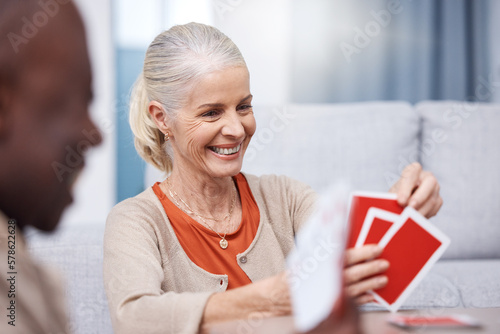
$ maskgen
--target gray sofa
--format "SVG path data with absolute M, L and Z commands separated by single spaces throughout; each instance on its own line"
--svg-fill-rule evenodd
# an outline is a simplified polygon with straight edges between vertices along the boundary
M 247 151 L 243 171 L 256 174 L 284 174 L 306 182 L 319 192 L 338 179 L 348 180 L 355 190 L 387 191 L 397 178 L 402 168 L 410 162 L 418 161 L 438 178 L 444 203 L 440 213 L 430 220 L 450 237 L 452 242 L 445 254 L 405 303 L 404 308 L 423 308 L 432 310 L 441 307 L 500 307 L 500 105 L 467 103 L 454 101 L 436 102 L 428 101 L 413 106 L 404 102 L 376 102 L 349 104 L 311 105 L 291 105 L 284 107 L 254 107 L 258 128 Z M 72 326 L 75 333 L 112 333 L 102 281 L 102 238 L 104 222 L 82 226 L 63 227 L 52 235 L 44 235 L 32 230 L 27 232 L 31 250 L 36 257 L 59 268 L 66 277 L 66 287 Z M 376 307 L 368 304 L 368 310 Z

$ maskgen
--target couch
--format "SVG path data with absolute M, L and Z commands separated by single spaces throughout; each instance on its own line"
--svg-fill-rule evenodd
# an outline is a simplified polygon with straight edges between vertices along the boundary
M 402 308 L 434 309 L 460 307 L 500 307 L 500 105 L 451 101 L 427 101 L 413 105 L 397 102 L 371 102 L 347 104 L 291 105 L 283 107 L 254 107 L 258 129 L 246 153 L 243 171 L 255 174 L 284 174 L 308 183 L 319 192 L 338 179 L 347 180 L 355 190 L 387 191 L 397 179 L 403 167 L 416 160 L 436 176 L 440 184 L 444 204 L 438 215 L 430 220 L 440 229 L 449 236 L 452 242 L 446 252 L 406 302 Z M 56 266 L 65 275 L 72 330 L 76 333 L 112 333 L 102 281 L 102 238 L 105 222 L 80 226 L 62 227 L 55 234 L 45 235 L 33 230 L 26 231 L 32 253 L 42 261 Z M 157 172 L 147 173 L 146 186 L 150 184 L 160 176 Z M 377 309 L 376 305 L 366 305 L 365 310 Z

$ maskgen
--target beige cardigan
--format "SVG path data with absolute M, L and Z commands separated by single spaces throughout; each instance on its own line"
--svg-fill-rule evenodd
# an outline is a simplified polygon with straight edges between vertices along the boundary
M 225 291 L 228 283 L 228 275 L 217 275 L 209 273 L 196 265 L 188 258 L 175 235 L 160 201 L 154 193 L 151 187 L 135 197 L 128 199 L 116 205 L 108 216 L 104 239 L 104 280 L 113 326 L 116 333 L 197 333 L 207 300 L 212 293 Z M 260 221 L 256 236 L 249 248 L 237 256 L 237 263 L 253 282 L 276 274 L 284 270 L 286 256 L 294 246 L 294 238 L 295 232 L 311 213 L 316 197 L 314 191 L 308 186 L 284 176 L 269 175 L 260 177 L 245 175 L 260 211 Z

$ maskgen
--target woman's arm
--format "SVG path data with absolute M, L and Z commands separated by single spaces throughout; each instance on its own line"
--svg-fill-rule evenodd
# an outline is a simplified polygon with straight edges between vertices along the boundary
M 234 306 L 234 301 L 233 297 L 236 297 L 237 293 L 230 297 L 231 292 L 238 290 L 243 291 L 244 289 L 249 293 L 248 300 L 260 300 L 265 303 L 258 305 L 254 304 L 256 310 L 260 308 L 259 314 L 255 314 L 248 309 L 246 314 L 240 314 L 235 317 L 241 319 L 245 318 L 250 319 L 247 321 L 243 320 L 240 327 L 237 326 L 233 331 L 243 333 L 248 331 L 248 327 L 259 323 L 259 317 L 290 315 L 291 311 L 288 289 L 285 274 L 281 274 L 269 279 L 263 280 L 238 289 L 219 294 L 215 294 L 210 299 L 205 314 L 206 316 L 213 311 L 217 314 L 221 308 L 227 308 L 227 302 Z M 351 334 L 360 333 L 360 326 L 358 313 L 356 307 L 349 298 L 343 295 L 334 306 L 329 316 L 325 319 L 315 328 L 306 334 L 342 333 Z M 272 302 L 268 296 L 256 296 L 252 291 L 253 287 L 259 286 L 259 291 L 271 290 L 270 296 L 273 296 L 272 290 L 278 296 L 287 296 L 280 301 L 275 298 Z M 205 321 L 202 327 L 202 333 L 209 333 L 212 321 Z M 227 318 L 222 318 L 218 314 L 211 320 L 218 321 L 227 321 Z M 249 305 L 243 301 L 243 305 L 237 304 L 245 308 Z M 268 313 L 269 309 L 273 310 L 272 313 Z M 237 311 L 243 309 L 238 307 Z M 284 288 L 286 291 L 279 291 Z M 213 307 L 212 311 L 207 310 Z M 241 295 L 237 299 L 245 296 Z M 260 284 L 269 286 L 265 287 Z
M 207 303 L 203 316 L 202 325 L 207 326 L 217 322 L 248 318 L 252 316 L 261 317 L 290 315 L 292 310 L 289 290 L 285 272 L 277 275 L 264 279 L 242 287 L 211 295 Z

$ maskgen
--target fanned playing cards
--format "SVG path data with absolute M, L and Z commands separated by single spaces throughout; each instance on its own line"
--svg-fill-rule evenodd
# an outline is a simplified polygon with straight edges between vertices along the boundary
M 388 260 L 391 265 L 385 274 L 388 278 L 388 283 L 386 287 L 371 292 L 378 303 L 384 306 L 392 312 L 396 312 L 434 264 L 442 255 L 450 243 L 449 238 L 445 235 L 412 207 L 401 208 L 397 202 L 395 194 L 361 192 L 351 195 L 350 212 L 349 216 L 350 232 L 348 247 L 360 247 L 367 244 L 377 244 L 383 248 L 380 258 Z

